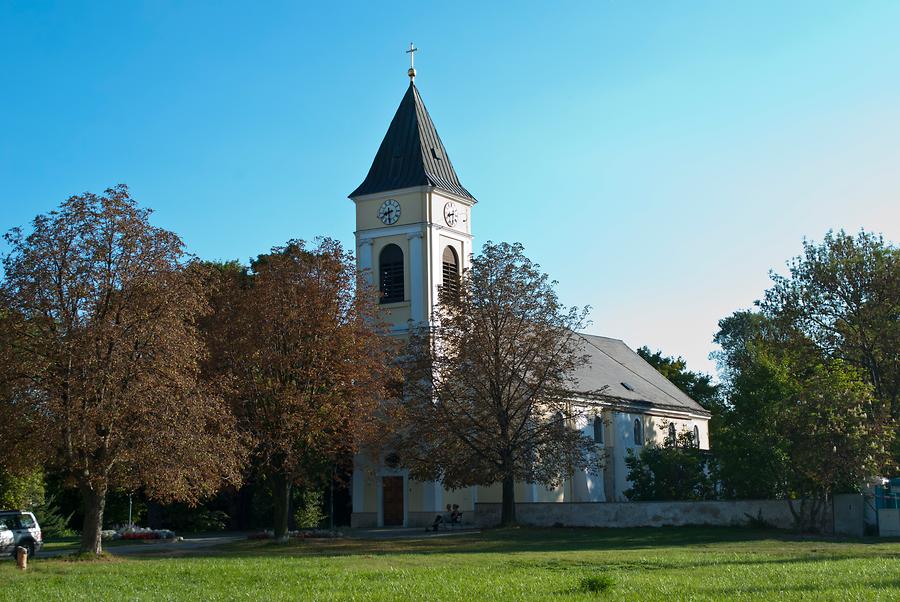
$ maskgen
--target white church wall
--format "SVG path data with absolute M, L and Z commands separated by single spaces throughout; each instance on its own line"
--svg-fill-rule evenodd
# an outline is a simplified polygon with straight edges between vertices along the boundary
M 579 470 L 572 476 L 570 487 L 571 493 L 571 501 L 580 502 L 594 502 L 605 501 L 605 494 L 604 490 L 602 460 L 597 460 L 593 466 Z M 605 424 L 606 420 L 602 413 L 598 414 L 595 410 L 580 415 L 576 422 L 575 427 L 586 437 L 595 441 L 600 447 L 600 453 L 604 454 L 607 425 Z M 604 434 L 598 444 L 595 437 L 594 421 L 598 416 L 603 423 L 602 427 Z
M 473 488 L 460 488 L 462 489 L 450 490 L 444 490 L 443 501 L 442 508 L 447 504 L 457 504 L 462 512 L 472 512 L 474 508 L 472 492 Z
M 450 230 L 456 231 L 466 237 L 471 238 L 471 221 L 470 216 L 471 208 L 470 201 L 464 202 L 438 190 L 433 190 L 430 195 L 429 206 L 430 215 L 428 216 L 432 223 L 437 224 Z M 452 203 L 457 212 L 458 219 L 456 224 L 452 227 L 446 224 L 444 213 L 444 208 L 447 203 Z
M 642 447 L 641 442 L 636 442 L 634 436 L 634 420 L 639 420 L 646 437 L 647 417 L 643 415 L 619 412 L 611 412 L 610 420 L 614 442 L 613 456 L 607 460 L 613 464 L 614 488 L 605 499 L 609 501 L 625 501 L 624 492 L 631 486 L 627 478 L 628 471 L 625 461 L 629 450 L 638 453 Z
M 669 424 L 674 424 L 676 431 L 676 435 L 680 437 L 683 433 L 689 433 L 693 434 L 694 426 L 697 426 L 701 449 L 709 449 L 708 426 L 708 420 L 702 420 L 687 418 L 675 418 L 663 416 L 651 416 L 649 419 L 650 428 L 647 432 L 647 442 L 652 442 L 658 445 L 663 445 L 668 437 L 668 428 Z

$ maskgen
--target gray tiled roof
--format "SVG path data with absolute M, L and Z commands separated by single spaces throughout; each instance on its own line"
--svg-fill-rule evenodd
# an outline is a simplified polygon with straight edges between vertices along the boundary
M 575 375 L 577 382 L 575 389 L 580 392 L 595 392 L 606 386 L 603 395 L 639 405 L 688 411 L 708 415 L 709 413 L 661 374 L 621 340 L 578 333 L 584 343 L 583 353 L 590 357 L 589 363 L 578 370 Z
M 431 186 L 474 201 L 474 197 L 461 185 L 446 151 L 415 85 L 411 83 L 400 104 L 363 183 L 348 196 L 352 198 L 363 195 L 418 186 Z

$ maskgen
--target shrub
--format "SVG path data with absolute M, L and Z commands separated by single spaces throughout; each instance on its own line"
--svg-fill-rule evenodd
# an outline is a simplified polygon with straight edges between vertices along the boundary
M 605 593 L 612 589 L 615 583 L 615 581 L 611 575 L 602 574 L 583 577 L 580 581 L 579 586 L 579 591 L 594 593 Z
M 627 452 L 626 463 L 628 470 L 628 478 L 633 486 L 624 493 L 631 501 L 663 501 L 716 499 L 715 480 L 710 476 L 714 472 L 713 459 L 708 451 L 699 449 L 693 441 L 691 435 L 688 431 L 674 440 L 668 436 L 663 445 L 651 443 L 644 446 L 638 454 L 634 454 L 630 448 Z
M 747 526 L 753 529 L 772 529 L 777 528 L 772 523 L 763 518 L 761 510 L 760 508 L 756 516 L 748 513 L 745 513 L 748 519 Z
M 45 497 L 43 504 L 35 507 L 34 512 L 41 527 L 42 532 L 45 538 L 60 538 L 75 536 L 77 532 L 69 527 L 74 511 L 65 516 L 61 511 L 55 494 L 50 494 Z
M 297 528 L 302 529 L 310 529 L 317 528 L 328 516 L 322 511 L 323 495 L 320 491 L 308 490 L 303 493 L 302 502 L 294 515 Z

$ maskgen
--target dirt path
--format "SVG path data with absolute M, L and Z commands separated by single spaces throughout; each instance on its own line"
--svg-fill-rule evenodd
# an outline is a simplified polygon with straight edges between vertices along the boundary
M 207 536 L 187 537 L 180 541 L 175 541 L 123 543 L 104 547 L 104 552 L 119 556 L 166 552 L 175 552 L 182 553 L 214 547 L 246 539 L 246 534 L 230 533 L 224 533 L 219 535 Z M 43 550 L 37 554 L 37 560 L 62 556 L 73 553 L 75 547 L 67 547 L 53 550 Z

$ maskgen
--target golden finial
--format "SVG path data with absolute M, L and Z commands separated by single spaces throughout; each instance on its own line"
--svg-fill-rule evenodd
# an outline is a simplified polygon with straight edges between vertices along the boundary
M 408 75 L 412 84 L 416 75 L 416 71 L 414 67 L 414 53 L 418 50 L 411 41 L 410 46 L 406 53 L 410 55 L 410 67 L 408 71 Z

